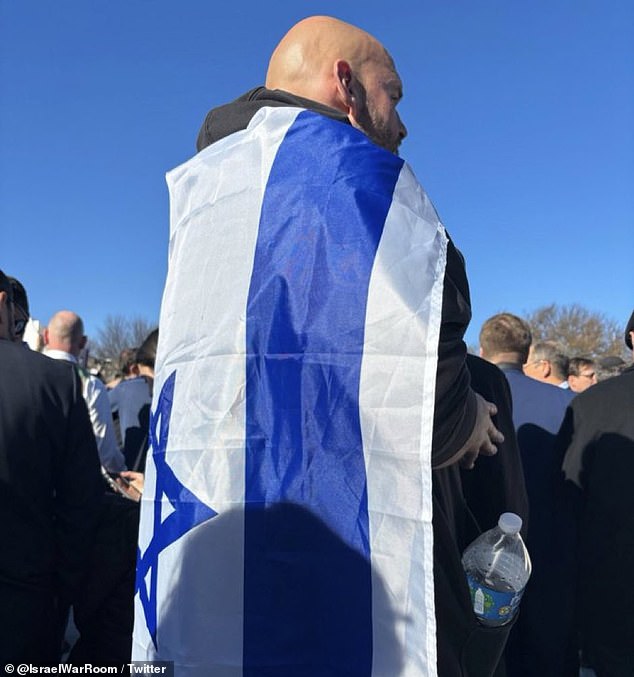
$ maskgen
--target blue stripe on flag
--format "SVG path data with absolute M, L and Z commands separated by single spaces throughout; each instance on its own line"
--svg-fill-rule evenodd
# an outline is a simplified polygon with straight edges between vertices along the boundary
M 309 112 L 301 112 L 290 127 L 273 163 L 264 198 L 247 307 L 246 472 L 244 628 L 244 676 L 292 677 L 338 675 L 370 675 L 372 659 L 371 581 L 367 492 L 358 400 L 368 286 L 374 258 L 403 161 L 373 144 L 351 127 Z

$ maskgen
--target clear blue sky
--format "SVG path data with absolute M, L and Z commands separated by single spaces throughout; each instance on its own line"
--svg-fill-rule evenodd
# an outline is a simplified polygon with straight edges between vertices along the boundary
M 143 0 L 0 0 L 0 269 L 21 279 L 29 292 L 33 316 L 45 323 L 54 311 L 68 307 L 83 316 L 88 333 L 94 334 L 108 314 L 138 315 L 157 321 L 167 262 L 168 198 L 163 174 L 193 155 L 196 135 L 206 111 L 263 82 L 267 59 L 278 40 L 294 22 L 310 14 L 331 14 L 369 30 L 385 44 L 394 57 L 404 83 L 405 97 L 399 109 L 410 133 L 401 150 L 433 200 L 450 234 L 467 258 L 474 317 L 466 341 L 475 345 L 480 324 L 501 309 L 521 314 L 548 303 L 580 303 L 625 324 L 634 306 L 634 3 L 629 0 L 497 0 L 416 0 L 409 2 L 235 2 Z

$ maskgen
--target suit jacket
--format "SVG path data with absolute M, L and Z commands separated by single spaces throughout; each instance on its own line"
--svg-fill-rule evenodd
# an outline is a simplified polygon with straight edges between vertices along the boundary
M 502 371 L 496 366 L 470 353 L 467 357 L 467 364 L 471 377 L 472 388 L 488 401 L 494 403 L 498 410 L 493 422 L 503 434 L 505 439 L 503 443 L 498 445 L 498 453 L 493 456 L 480 456 L 472 470 L 463 470 L 461 474 L 464 493 L 468 505 L 483 532 L 496 526 L 501 513 L 506 512 L 514 512 L 523 519 L 522 536 L 526 538 L 529 521 L 528 500 L 519 448 L 514 426 L 512 400 L 509 384 Z
M 69 603 L 76 593 L 84 568 L 91 535 L 97 518 L 103 487 L 95 442 L 77 374 L 72 365 L 56 361 L 5 340 L 0 340 L 0 515 L 0 541 L 2 548 L 0 559 L 0 588 L 2 595 L 0 618 L 0 655 L 33 658 L 34 647 L 28 648 L 28 637 L 43 630 L 38 625 L 46 614 L 51 615 L 51 599 L 59 598 Z M 40 636 L 33 646 L 40 646 L 44 640 Z
M 507 654 L 507 667 L 510 676 L 561 677 L 578 674 L 574 638 L 574 562 L 575 524 L 573 508 L 565 488 L 561 469 L 562 455 L 555 447 L 555 439 L 568 405 L 575 396 L 573 392 L 524 376 L 519 365 L 499 365 L 505 373 L 511 390 L 513 405 L 513 418 L 521 455 L 529 502 L 530 518 L 526 544 L 532 561 L 533 570 L 523 600 L 519 619 L 511 634 Z
M 580 497 L 579 553 L 576 559 L 579 575 L 578 600 L 582 647 L 589 664 L 601 675 L 633 675 L 634 669 L 634 589 L 630 583 L 634 566 L 634 492 L 631 487 L 634 469 L 634 367 L 624 373 L 593 386 L 573 400 L 568 410 L 558 438 L 558 445 L 564 453 L 564 472 Z

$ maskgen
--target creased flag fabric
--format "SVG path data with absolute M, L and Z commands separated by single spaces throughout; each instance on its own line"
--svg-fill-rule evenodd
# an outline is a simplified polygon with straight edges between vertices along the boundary
M 447 239 L 441 222 L 408 166 L 348 125 L 299 108 L 262 108 L 247 127 L 214 144 L 168 174 L 170 217 L 169 267 L 161 311 L 159 346 L 139 539 L 133 659 L 174 660 L 177 675 L 321 677 L 332 675 L 436 676 L 432 522 L 431 447 L 437 355 Z

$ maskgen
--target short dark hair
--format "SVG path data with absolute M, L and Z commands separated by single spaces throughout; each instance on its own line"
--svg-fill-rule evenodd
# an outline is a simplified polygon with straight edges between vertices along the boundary
M 154 369 L 156 357 L 159 330 L 157 328 L 148 335 L 139 348 L 136 353 L 136 361 L 137 363 Z
M 577 377 L 581 375 L 581 369 L 588 367 L 595 367 L 595 361 L 587 357 L 577 356 L 569 359 L 568 374 L 570 376 L 577 376 Z
M 530 327 L 527 322 L 515 315 L 508 313 L 499 313 L 486 320 L 481 329 L 479 339 L 483 355 L 489 359 L 500 353 L 517 353 L 525 363 L 532 340 Z
M 29 317 L 30 315 L 30 311 L 28 299 L 26 291 L 23 285 L 16 277 L 8 276 L 9 281 L 12 287 L 13 293 L 13 299 L 14 303 L 22 308 Z

